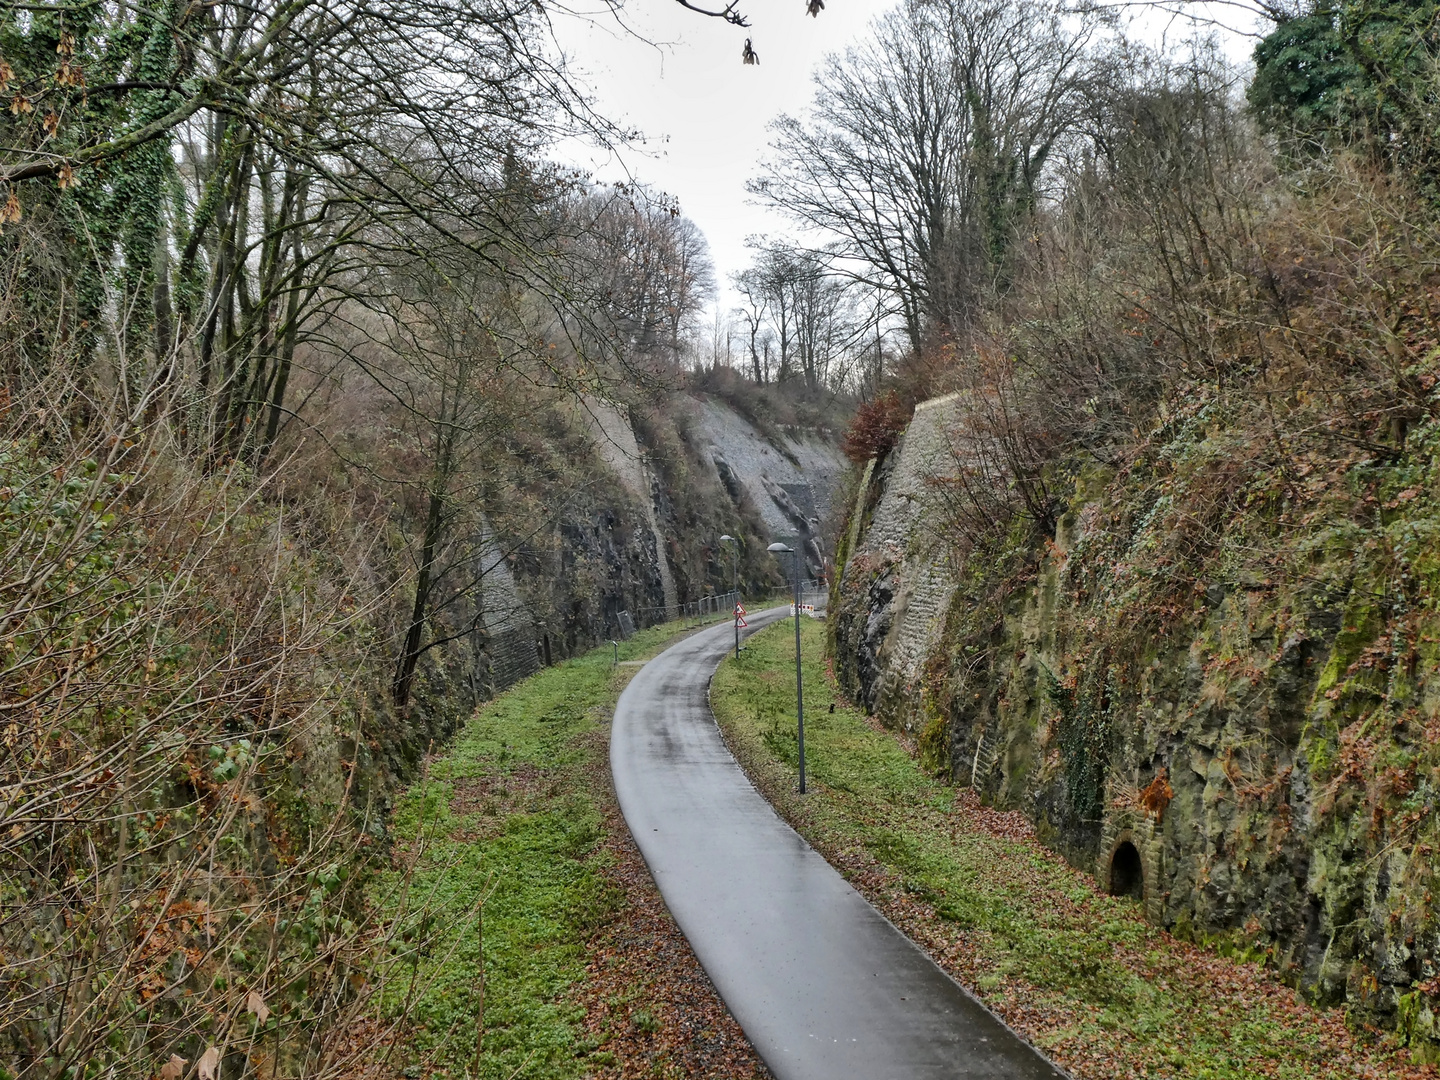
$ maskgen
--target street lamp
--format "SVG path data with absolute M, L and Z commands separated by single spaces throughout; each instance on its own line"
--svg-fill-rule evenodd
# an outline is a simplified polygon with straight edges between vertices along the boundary
M 804 734 L 803 715 L 803 685 L 801 667 L 801 644 L 800 633 L 801 601 L 799 568 L 800 564 L 799 553 L 788 545 L 777 542 L 769 545 L 768 551 L 777 556 L 788 553 L 792 558 L 794 598 L 796 685 L 797 705 L 797 727 L 799 758 L 799 793 L 803 795 L 806 791 Z
M 735 656 L 737 660 L 740 649 L 740 640 L 739 636 L 740 622 L 738 586 L 738 558 L 739 540 L 734 537 L 726 534 L 719 537 L 721 543 L 729 543 L 734 545 L 732 552 L 732 595 L 734 602 L 734 609 L 732 613 L 734 618 L 735 650 Z

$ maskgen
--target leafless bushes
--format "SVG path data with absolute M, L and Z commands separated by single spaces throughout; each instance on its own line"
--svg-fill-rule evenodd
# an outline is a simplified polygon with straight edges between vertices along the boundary
M 1060 194 L 1038 214 L 1028 237 L 1016 239 L 1014 282 L 992 298 L 985 318 L 971 335 L 932 348 L 942 375 L 932 386 L 961 391 L 963 417 L 954 433 L 956 473 L 943 483 L 957 533 L 973 541 L 1019 514 L 1047 534 L 1075 469 L 1121 467 L 1194 420 L 1199 403 L 1258 436 L 1242 453 L 1268 461 L 1282 479 L 1302 453 L 1346 443 L 1386 457 L 1398 453 L 1408 427 L 1423 413 L 1428 384 L 1420 363 L 1433 345 L 1432 303 L 1436 236 L 1433 218 L 1401 182 L 1343 157 L 1313 162 L 1304 172 L 1281 173 L 1268 146 L 1239 109 L 1228 71 L 1202 54 L 1179 66 L 1148 63 L 1097 101 L 1089 140 L 1056 174 Z M 1199 500 L 1174 527 L 1177 538 L 1198 527 L 1211 549 L 1238 494 L 1238 477 L 1216 474 L 1213 497 Z
M 120 407 L 122 395 L 91 400 L 83 423 L 65 406 L 71 386 L 52 398 L 53 377 L 32 379 L 26 404 L 5 401 L 0 467 L 0 866 L 0 1062 L 18 1076 L 125 1075 L 320 1075 L 337 1064 L 322 1032 L 363 1007 L 380 928 L 367 920 L 356 894 L 378 808 L 365 802 L 365 695 L 351 682 L 370 644 L 359 630 L 376 594 L 352 569 L 364 563 L 363 550 L 330 559 L 296 545 L 283 503 L 261 504 L 241 468 L 209 473 L 177 453 L 164 424 L 143 423 Z
M 561 343 L 553 308 L 522 282 L 480 267 L 464 244 L 367 268 L 366 290 L 340 291 L 296 350 L 292 389 L 307 415 L 272 443 L 264 469 L 250 452 L 218 453 L 211 424 L 223 389 L 199 384 L 193 338 L 158 360 L 113 308 L 81 355 L 37 356 L 15 336 L 0 345 L 0 743 L 0 1069 L 49 1080 L 83 1071 L 165 1077 L 380 1075 L 414 994 L 415 954 L 429 945 L 424 898 L 411 897 L 403 871 L 382 874 L 383 801 L 394 758 L 423 754 L 427 721 L 397 735 L 419 661 L 436 647 L 475 630 L 488 601 L 478 583 L 517 538 L 552 529 L 576 478 L 554 468 L 565 445 L 550 436 L 565 399 L 602 381 Z M 12 328 L 41 314 L 12 294 L 3 314 Z
M 963 551 L 985 548 L 997 540 L 997 530 L 1004 531 L 1019 513 L 1039 531 L 1053 533 L 1059 503 L 1057 482 L 1048 468 L 1056 456 L 1056 432 L 1045 425 L 1043 417 L 1027 407 L 1028 388 L 1018 382 L 1015 361 L 1001 353 L 979 349 L 954 371 L 959 383 L 954 421 L 947 432 L 953 465 L 931 481 L 947 539 Z

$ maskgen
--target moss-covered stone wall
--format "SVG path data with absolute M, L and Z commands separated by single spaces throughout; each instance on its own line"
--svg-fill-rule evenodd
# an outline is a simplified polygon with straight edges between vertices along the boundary
M 831 605 L 831 639 L 841 685 L 888 723 L 917 729 L 930 763 L 998 805 L 1025 809 L 1047 842 L 1114 891 L 1137 891 L 1151 920 L 1272 964 L 1313 996 L 1433 1049 L 1440 1034 L 1440 926 L 1435 852 L 1440 843 L 1440 490 L 1435 462 L 1440 426 L 1431 421 L 1382 448 L 1313 441 L 1278 458 L 1251 412 L 1201 387 L 1123 460 L 1069 460 L 1052 477 L 1065 497 L 1052 535 L 1021 520 L 998 524 L 990 545 L 936 544 L 947 528 L 943 504 L 912 499 L 908 541 L 876 546 L 872 518 L 914 452 L 909 431 L 890 461 L 873 463 L 853 501 L 847 559 Z M 923 663 L 890 650 L 913 582 L 941 575 L 951 584 L 945 611 L 925 614 Z M 1133 884 L 1126 863 L 1137 853 L 1142 881 Z

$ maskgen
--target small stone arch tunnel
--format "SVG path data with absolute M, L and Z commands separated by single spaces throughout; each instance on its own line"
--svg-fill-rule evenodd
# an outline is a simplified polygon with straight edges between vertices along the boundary
M 1144 899 L 1144 868 L 1140 852 L 1130 839 L 1126 838 L 1116 844 L 1111 854 L 1108 877 L 1108 892 L 1114 896 L 1122 896 L 1139 901 Z

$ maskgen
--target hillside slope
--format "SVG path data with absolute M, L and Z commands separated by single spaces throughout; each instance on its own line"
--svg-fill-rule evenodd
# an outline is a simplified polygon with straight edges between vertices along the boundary
M 917 732 L 930 761 L 998 806 L 1024 809 L 1044 840 L 1114 893 L 1140 898 L 1149 918 L 1185 937 L 1220 935 L 1234 948 L 1272 963 L 1314 997 L 1397 1027 L 1403 1039 L 1436 1046 L 1440 926 L 1434 894 L 1440 782 L 1440 475 L 1440 401 L 1393 442 L 1369 445 L 1289 434 L 1318 428 L 1326 403 L 1295 404 L 1277 440 L 1256 397 L 1197 384 L 1119 464 L 1072 461 L 1058 475 L 1064 484 L 1054 535 L 1038 537 L 1018 526 L 983 552 L 955 542 L 944 477 L 962 467 L 964 401 L 952 396 L 920 408 L 896 451 L 867 470 L 852 512 L 849 550 L 831 607 L 837 673 L 848 692 L 887 722 Z
M 740 582 L 752 594 L 781 583 L 766 528 L 746 488 L 730 494 L 691 426 L 695 409 L 726 414 L 679 391 L 626 405 L 585 404 L 559 394 L 524 401 L 526 424 L 506 430 L 476 483 L 451 497 L 457 527 L 438 549 L 423 621 L 412 616 L 425 501 L 383 477 L 424 477 L 429 463 L 382 422 L 371 423 L 366 441 L 347 435 L 282 444 L 284 471 L 259 476 L 241 460 L 199 461 L 163 422 L 136 429 L 102 416 L 74 425 L 59 410 L 15 409 L 0 388 L 0 566 L 0 705 L 6 714 L 0 784 L 6 828 L 0 838 L 0 951 L 7 960 L 0 1014 L 0 1076 L 58 1076 L 87 1062 L 126 1075 L 171 1075 L 187 1061 L 298 1074 L 341 1074 L 386 1035 L 379 998 L 409 952 L 397 942 L 414 929 L 368 901 L 365 885 L 389 866 L 393 800 L 477 706 L 531 672 L 678 615 L 676 608 L 731 589 L 733 552 L 718 536 L 739 536 Z M 424 630 L 411 694 L 397 704 L 393 680 L 400 643 L 417 624 Z M 841 461 L 822 439 L 814 454 L 835 466 L 798 474 L 824 485 Z

